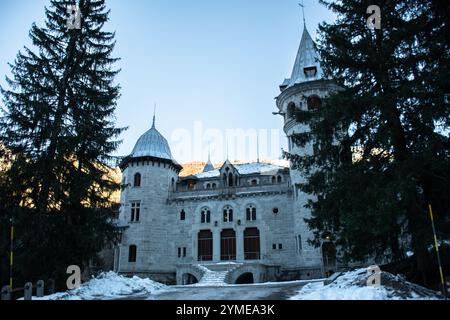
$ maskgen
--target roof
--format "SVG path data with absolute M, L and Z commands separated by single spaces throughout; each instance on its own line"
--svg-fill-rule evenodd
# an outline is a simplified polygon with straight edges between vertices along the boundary
M 323 76 L 323 71 L 320 65 L 320 56 L 317 50 L 314 42 L 305 26 L 303 32 L 300 44 L 290 79 L 285 79 L 281 87 L 288 87 L 293 86 L 300 83 L 322 79 L 324 75 Z M 308 76 L 305 72 L 305 68 L 313 68 L 315 67 L 317 71 L 314 76 L 313 74 Z
M 171 160 L 173 161 L 170 148 L 168 143 L 166 139 L 159 133 L 155 126 L 155 118 L 153 118 L 153 124 L 150 130 L 144 133 L 138 140 L 130 156 L 130 157 L 134 158 L 143 157 L 153 157 L 163 159 Z
M 247 175 L 256 174 L 269 175 L 276 174 L 278 171 L 286 169 L 286 167 L 267 163 L 261 163 L 255 162 L 257 163 L 234 164 L 234 166 L 240 175 Z M 191 176 L 199 179 L 216 178 L 220 177 L 220 169 L 213 170 L 201 173 Z

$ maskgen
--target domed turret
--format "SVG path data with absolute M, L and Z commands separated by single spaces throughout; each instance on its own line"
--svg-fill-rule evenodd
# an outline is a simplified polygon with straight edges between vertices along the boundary
M 130 156 L 134 158 L 141 157 L 153 157 L 163 159 L 172 160 L 171 150 L 167 141 L 158 131 L 155 126 L 155 118 L 151 129 L 144 133 L 138 140 Z

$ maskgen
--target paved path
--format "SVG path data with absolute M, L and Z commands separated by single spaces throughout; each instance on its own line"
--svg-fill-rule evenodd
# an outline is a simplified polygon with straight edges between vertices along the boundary
M 128 300 L 134 299 L 143 300 L 285 300 L 294 295 L 305 285 L 311 281 L 295 281 L 293 282 L 287 282 L 249 285 L 234 285 L 209 287 L 205 286 L 173 286 L 166 290 L 162 290 L 148 296 L 138 296 L 126 298 Z

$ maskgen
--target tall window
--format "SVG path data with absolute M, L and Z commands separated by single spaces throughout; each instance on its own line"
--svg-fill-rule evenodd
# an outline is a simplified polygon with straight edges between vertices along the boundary
M 184 209 L 180 212 L 180 220 L 185 220 L 186 218 L 186 213 Z
M 128 262 L 136 262 L 137 254 L 137 246 L 135 245 L 130 245 L 129 247 L 129 251 Z
M 283 177 L 279 176 L 277 178 L 277 183 L 281 183 L 282 182 L 282 178 Z
M 212 261 L 213 257 L 213 235 L 211 231 L 209 230 L 203 230 L 198 233 L 198 261 Z
M 140 187 L 141 185 L 141 175 L 140 173 L 136 173 L 134 176 L 134 187 Z
M 232 222 L 233 220 L 233 209 L 229 206 L 228 206 L 224 208 L 223 213 L 223 221 L 226 222 Z
M 277 181 L 275 176 L 272 176 L 271 181 L 272 179 L 272 184 L 275 184 L 276 182 Z
M 253 205 L 249 205 L 246 209 L 246 220 L 249 221 L 255 221 L 256 219 L 256 207 Z
M 223 261 L 236 260 L 236 234 L 234 230 L 232 229 L 224 229 L 221 233 L 221 260 Z
M 244 232 L 244 256 L 245 260 L 255 260 L 260 259 L 260 233 L 258 229 L 256 228 L 247 228 Z
M 211 212 L 209 208 L 203 208 L 201 212 L 201 223 L 210 223 L 211 221 Z
M 296 107 L 295 103 L 291 102 L 291 104 L 290 102 L 287 108 L 287 112 L 288 118 L 293 118 L 295 117 Z
M 131 202 L 131 217 L 130 221 L 133 222 L 138 222 L 140 219 L 140 206 L 141 206 L 140 202 L 135 201 L 137 202 Z

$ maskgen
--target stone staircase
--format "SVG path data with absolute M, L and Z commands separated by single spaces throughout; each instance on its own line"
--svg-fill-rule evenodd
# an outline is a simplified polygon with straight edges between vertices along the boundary
M 222 286 L 228 284 L 229 276 L 232 271 L 241 266 L 241 264 L 210 264 L 206 265 L 198 265 L 197 267 L 203 271 L 203 276 L 200 281 L 195 285 L 199 286 Z

